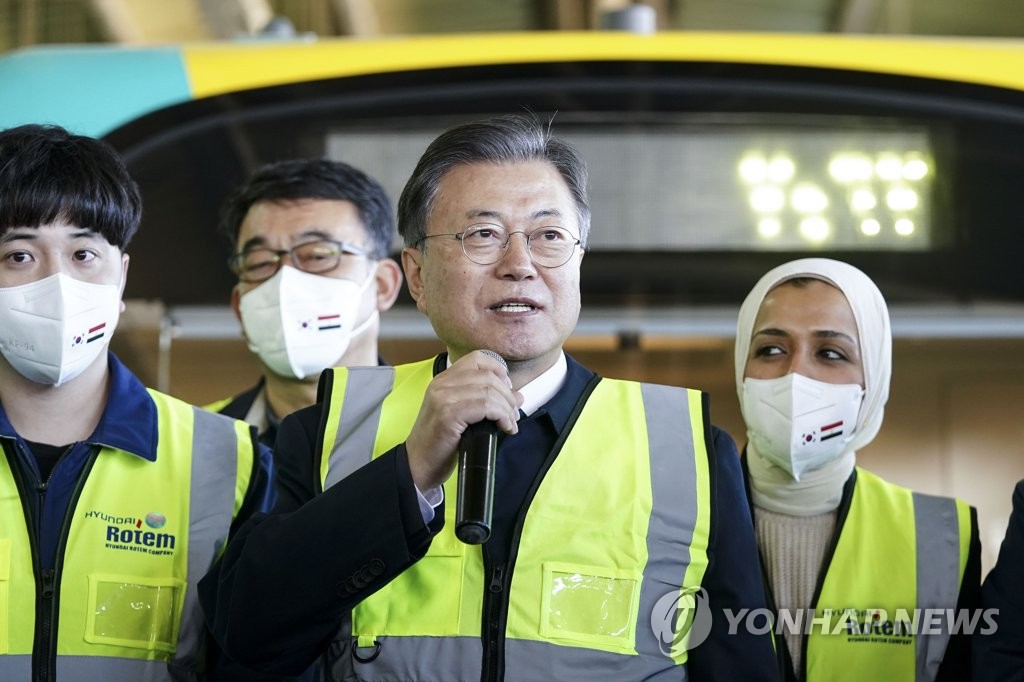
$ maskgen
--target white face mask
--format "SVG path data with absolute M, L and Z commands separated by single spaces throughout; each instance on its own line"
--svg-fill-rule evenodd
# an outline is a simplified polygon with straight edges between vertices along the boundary
M 762 456 L 789 473 L 798 482 L 804 472 L 817 468 L 841 455 L 853 436 L 864 392 L 860 385 L 824 383 L 793 373 L 769 380 L 744 379 L 741 406 L 748 430 L 748 438 Z
M 316 375 L 335 364 L 346 351 L 352 338 L 367 328 L 377 316 L 377 311 L 356 328 L 356 320 L 365 291 L 374 280 L 375 266 L 362 284 L 348 280 L 307 273 L 284 264 L 275 275 L 241 297 L 240 312 L 249 347 L 273 371 L 279 375 L 301 379 Z
M 119 319 L 121 300 L 120 286 L 88 283 L 58 273 L 33 283 L 0 289 L 0 352 L 11 366 L 26 378 L 37 383 L 58 386 L 78 376 L 106 349 Z

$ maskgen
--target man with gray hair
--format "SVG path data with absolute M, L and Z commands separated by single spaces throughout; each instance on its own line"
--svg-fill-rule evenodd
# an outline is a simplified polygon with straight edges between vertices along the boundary
M 327 679 L 498 680 L 778 679 L 769 635 L 730 630 L 725 610 L 763 609 L 765 601 L 735 446 L 727 435 L 710 425 L 706 397 L 698 391 L 600 378 L 562 352 L 580 314 L 580 268 L 589 229 L 585 166 L 575 150 L 531 116 L 508 116 L 452 127 L 427 147 L 399 200 L 399 229 L 405 241 L 402 260 L 411 295 L 448 350 L 435 358 L 397 367 L 330 369 L 321 378 L 319 403 L 282 421 L 278 442 L 282 463 L 276 513 L 250 526 L 227 549 L 221 569 L 205 578 L 203 596 L 216 636 L 231 656 L 253 667 L 280 673 L 300 671 L 320 656 Z M 455 535 L 457 476 L 452 476 L 462 438 L 489 422 L 498 433 L 493 514 L 483 536 L 462 541 Z

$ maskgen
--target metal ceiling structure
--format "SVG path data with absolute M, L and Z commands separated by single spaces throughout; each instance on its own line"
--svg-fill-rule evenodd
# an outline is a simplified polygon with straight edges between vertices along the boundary
M 1017 0 L 843 0 L 577 0 L 161 0 L 0 0 L 0 51 L 32 44 L 60 42 L 109 42 L 132 45 L 143 45 L 243 38 L 260 34 L 357 37 L 483 31 L 600 29 L 604 15 L 633 5 L 644 5 L 654 13 L 658 30 L 695 30 L 820 32 L 970 36 L 1024 37 L 1024 4 Z

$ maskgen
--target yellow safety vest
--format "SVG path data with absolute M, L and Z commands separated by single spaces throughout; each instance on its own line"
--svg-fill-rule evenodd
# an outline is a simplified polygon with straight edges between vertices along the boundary
M 235 397 L 228 397 L 200 406 L 205 410 L 212 412 L 218 413 L 233 401 Z
M 103 447 L 92 457 L 65 519 L 65 542 L 59 551 L 52 581 L 38 575 L 19 488 L 24 484 L 8 459 L 0 454 L 0 680 L 30 679 L 38 610 L 44 602 L 44 591 L 51 590 L 56 617 L 56 677 L 57 681 L 167 680 L 195 679 L 202 670 L 205 630 L 195 588 L 222 548 L 250 483 L 254 454 L 248 425 L 197 408 L 155 391 L 149 392 L 157 407 L 159 436 L 156 460 L 151 462 L 121 450 Z
M 685 644 L 659 642 L 649 620 L 658 600 L 667 595 L 690 597 L 698 590 L 708 564 L 710 494 L 704 408 L 699 391 L 605 379 L 594 387 L 527 509 L 517 554 L 510 558 L 504 650 L 505 679 L 584 679 L 593 673 L 604 679 L 680 679 L 686 658 Z M 358 606 L 352 614 L 349 636 L 335 642 L 344 652 L 333 676 L 353 675 L 355 679 L 479 680 L 482 667 L 482 612 L 486 580 L 481 548 L 460 543 L 454 535 L 455 504 L 446 504 L 445 528 L 435 537 L 426 556 Z M 395 367 L 333 369 L 332 391 L 327 400 L 320 478 L 324 489 L 407 439 L 433 373 L 433 360 Z M 455 499 L 456 475 L 446 483 L 446 497 Z
M 880 679 L 913 682 L 934 681 L 949 639 L 946 610 L 955 610 L 968 558 L 971 536 L 970 507 L 963 501 L 919 493 L 894 485 L 858 467 L 850 506 L 815 605 L 815 620 L 806 639 L 805 673 L 807 682 Z M 928 628 L 933 634 L 914 634 Z

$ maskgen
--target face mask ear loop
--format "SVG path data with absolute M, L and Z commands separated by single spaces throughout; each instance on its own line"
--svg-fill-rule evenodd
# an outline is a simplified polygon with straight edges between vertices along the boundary
M 375 320 L 379 318 L 379 312 L 375 307 L 373 312 L 361 323 L 354 327 L 350 333 L 350 338 L 355 338 L 367 329 Z M 359 293 L 360 297 L 370 285 L 374 278 L 379 264 L 375 261 L 372 268 L 360 288 Z
M 363 294 L 370 285 L 374 278 L 376 273 L 379 266 L 379 262 L 374 260 L 373 265 L 364 281 L 360 287 L 359 295 Z
M 350 335 L 351 338 L 355 338 L 367 329 L 379 316 L 379 312 L 375 308 L 369 317 L 362 323 L 355 327 L 352 331 Z

